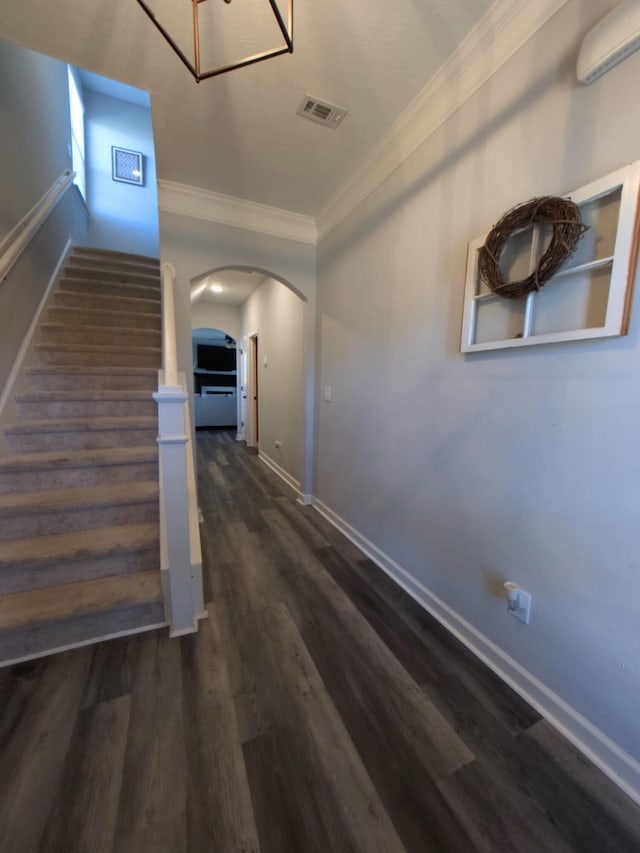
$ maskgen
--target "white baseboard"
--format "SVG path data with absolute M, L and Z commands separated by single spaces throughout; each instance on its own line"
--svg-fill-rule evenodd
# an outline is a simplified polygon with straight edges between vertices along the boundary
M 462 617 L 369 540 L 317 498 L 312 497 L 312 506 L 351 541 L 467 647 L 542 715 L 630 797 L 640 805 L 640 764 L 600 730 Z
M 300 493 L 300 483 L 282 467 L 262 451 L 259 450 L 258 455 L 259 459 L 276 474 L 291 488 L 299 495 Z
M 38 306 L 18 352 L 0 399 L 0 415 L 7 402 L 11 397 L 15 383 L 23 364 L 41 315 L 48 300 L 53 287 L 57 280 L 60 272 L 65 263 L 74 242 L 69 237 L 49 279 L 44 293 Z

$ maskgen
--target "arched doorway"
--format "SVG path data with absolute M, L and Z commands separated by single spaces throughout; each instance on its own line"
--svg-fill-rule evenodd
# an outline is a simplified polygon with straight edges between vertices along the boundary
M 301 501 L 311 492 L 310 481 L 312 446 L 311 434 L 313 397 L 309 393 L 308 382 L 312 377 L 313 329 L 309 301 L 292 283 L 266 269 L 239 265 L 230 265 L 207 271 L 192 279 L 190 285 L 192 325 L 205 319 L 216 327 L 240 329 L 238 337 L 238 415 L 237 438 L 256 448 L 261 458 L 299 492 Z

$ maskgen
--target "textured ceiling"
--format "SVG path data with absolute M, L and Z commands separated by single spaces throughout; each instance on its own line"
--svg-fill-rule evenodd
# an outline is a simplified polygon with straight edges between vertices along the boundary
M 295 53 L 196 84 L 134 0 L 3 0 L 0 10 L 0 37 L 70 62 L 75 65 L 151 92 L 158 177 L 313 216 L 328 204 L 369 151 L 489 7 L 491 0 L 321 0 L 295 0 Z M 348 108 L 349 114 L 336 131 L 295 116 L 305 92 Z M 189 2 L 170 4 L 182 14 L 189 14 Z M 242 0 L 245 9 L 267 0 Z M 208 0 L 222 6 L 222 15 L 230 7 L 218 0 Z M 228 37 L 234 44 L 241 34 L 229 32 Z M 237 15 L 228 19 L 235 26 Z

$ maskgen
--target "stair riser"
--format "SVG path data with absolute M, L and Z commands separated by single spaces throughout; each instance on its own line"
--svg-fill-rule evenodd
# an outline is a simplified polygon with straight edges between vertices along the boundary
M 156 314 L 159 318 L 161 315 L 161 307 L 159 301 L 140 299 L 128 297 L 104 296 L 97 294 L 85 294 L 73 291 L 57 291 L 54 296 L 56 306 L 80 309 L 102 309 L 125 312 L 132 314 Z
M 156 442 L 157 430 L 138 429 L 134 430 L 104 430 L 26 434 L 10 433 L 6 436 L 7 445 L 10 452 L 39 452 L 102 449 L 117 447 L 131 447 L 148 446 Z
M 160 288 L 160 272 L 151 274 L 145 271 L 141 271 L 129 268 L 111 270 L 84 264 L 80 265 L 72 262 L 64 270 L 65 277 L 72 278 L 78 278 L 86 280 L 94 280 L 100 282 L 113 282 L 135 284 Z
M 74 253 L 70 259 L 70 263 L 77 267 L 89 267 L 93 269 L 112 271 L 128 271 L 152 275 L 159 276 L 160 272 L 160 267 L 159 262 L 146 262 L 142 260 L 132 260 L 110 256 L 102 256 L 95 254 L 84 254 Z
M 160 265 L 160 261 L 157 257 L 126 252 L 122 252 L 109 249 L 101 249 L 96 247 L 82 246 L 78 246 L 73 248 L 72 255 L 73 259 L 83 259 L 88 257 L 121 263 L 126 263 L 143 264 L 153 266 L 158 269 Z
M 20 416 L 26 421 L 77 418 L 104 417 L 126 417 L 147 416 L 152 417 L 157 414 L 157 404 L 151 397 L 147 400 L 88 401 L 90 400 L 45 402 L 20 402 L 18 406 Z
M 0 515 L 0 540 L 19 539 L 76 532 L 90 529 L 140 523 L 157 523 L 159 514 L 158 500 L 151 502 L 94 507 L 77 508 L 37 513 L 12 514 L 5 516 Z M 3 569 L 0 564 L 0 576 Z
M 160 368 L 160 353 L 116 353 L 111 352 L 97 353 L 75 352 L 71 350 L 40 350 L 36 347 L 41 365 L 61 366 L 114 367 L 147 367 Z
M 29 374 L 29 385 L 31 390 L 54 391 L 75 391 L 90 388 L 95 391 L 122 390 L 148 391 L 150 395 L 157 389 L 158 381 L 156 372 L 148 375 L 86 374 L 79 373 L 57 374 Z
M 123 465 L 111 465 L 53 469 L 34 469 L 4 473 L 0 478 L 0 494 L 21 493 L 35 491 L 45 491 L 57 488 L 62 488 L 99 485 L 111 483 L 154 481 L 158 476 L 158 461 Z
M 11 631 L 0 636 L 0 662 L 36 657 L 49 650 L 86 643 L 93 640 L 98 641 L 109 635 L 130 633 L 166 622 L 161 601 L 114 609 L 109 611 L 27 627 Z
M 138 286 L 114 283 L 103 283 L 78 279 L 63 279 L 60 284 L 60 292 L 71 292 L 85 294 L 94 293 L 100 295 L 137 298 L 153 301 L 160 302 L 160 291 L 156 288 L 145 286 Z
M 97 311 L 86 311 L 68 308 L 51 307 L 47 315 L 47 321 L 53 323 L 63 323 L 74 328 L 88 325 L 93 326 L 103 326 L 111 328 L 133 328 L 154 330 L 159 332 L 161 328 L 161 318 L 159 314 L 152 316 L 136 313 L 129 314 L 122 312 L 110 314 L 103 310 Z
M 33 565 L 27 568 L 10 566 L 0 569 L 0 595 L 4 595 L 31 590 L 111 576 L 134 574 L 140 572 L 157 570 L 159 563 L 159 546 L 157 548 L 110 556 L 96 557 L 85 560 L 69 560 L 48 565 Z
M 118 329 L 99 330 L 75 329 L 55 329 L 44 325 L 41 330 L 41 338 L 44 343 L 59 344 L 63 346 L 72 345 L 119 346 L 130 348 L 141 347 L 159 347 L 161 342 L 161 336 L 159 332 L 151 331 L 126 330 L 122 331 Z

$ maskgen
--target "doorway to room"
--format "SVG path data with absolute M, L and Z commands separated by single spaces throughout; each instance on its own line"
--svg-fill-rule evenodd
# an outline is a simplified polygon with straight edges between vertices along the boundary
M 238 358 L 238 413 L 236 438 L 254 449 L 262 461 L 280 475 L 292 488 L 301 493 L 304 485 L 310 481 L 312 444 L 311 435 L 313 397 L 309 387 L 313 377 L 313 323 L 311 307 L 305 295 L 283 279 L 266 270 L 247 267 L 216 268 L 191 279 L 191 329 L 206 327 L 222 329 L 236 337 Z
M 238 399 L 237 393 L 238 373 L 236 339 L 223 330 L 208 328 L 197 328 L 192 331 L 193 363 L 194 416 L 196 429 L 237 429 Z

